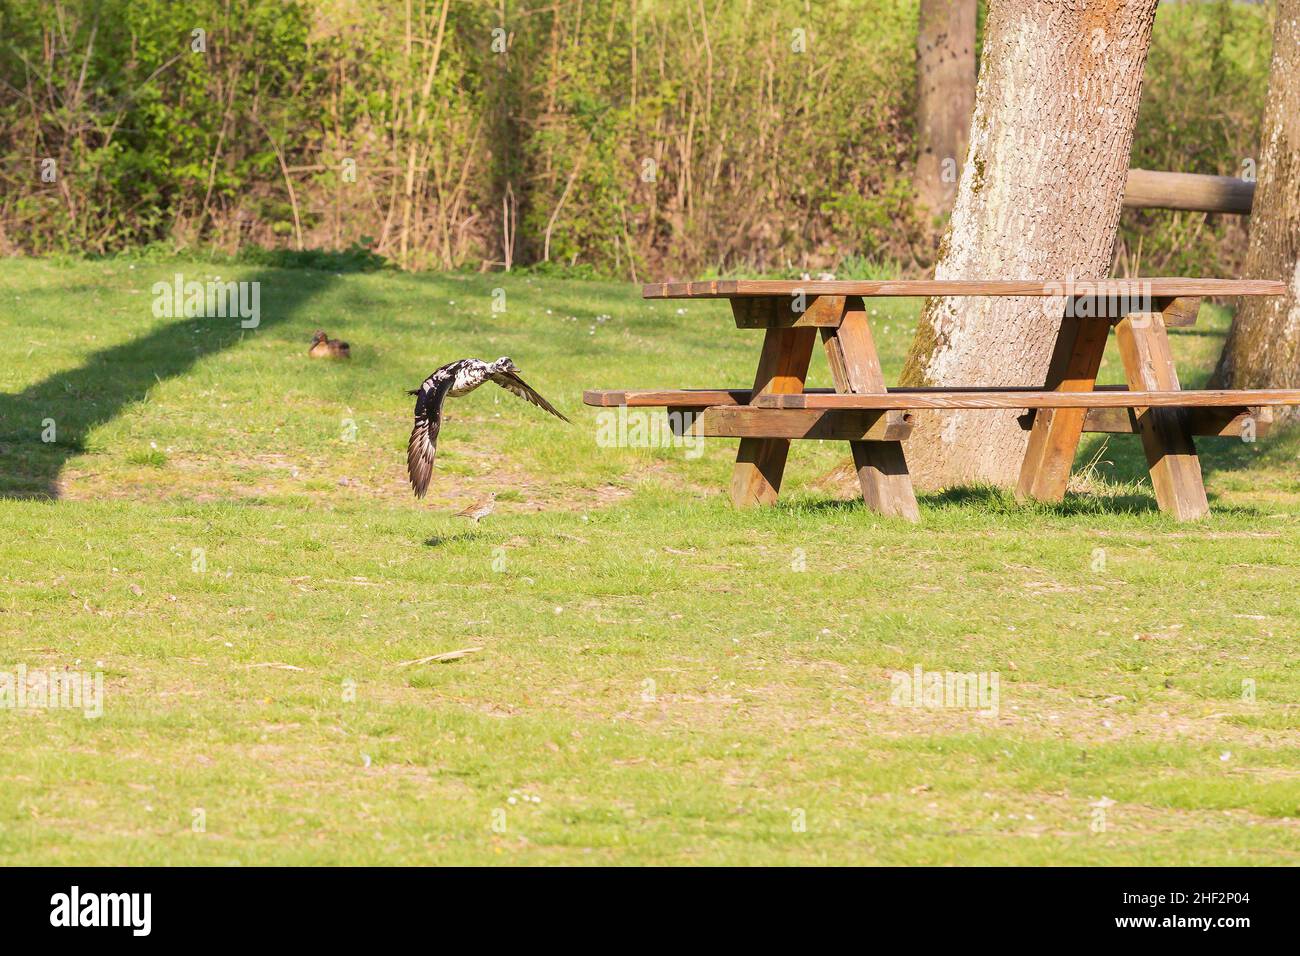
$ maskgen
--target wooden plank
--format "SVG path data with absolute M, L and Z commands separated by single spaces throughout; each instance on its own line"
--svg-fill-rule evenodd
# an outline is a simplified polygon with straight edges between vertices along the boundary
M 1293 389 L 1247 389 L 1236 392 L 1204 392 L 1189 390 L 1167 399 L 1162 395 L 1141 394 L 1142 402 L 1129 400 L 1127 385 L 1099 385 L 1091 395 L 1059 395 L 1036 386 L 1013 386 L 1003 388 L 891 388 L 888 393 L 892 401 L 876 403 L 873 407 L 904 408 L 1033 408 L 1065 407 L 1124 408 L 1140 405 L 1173 405 L 1183 407 L 1211 407 L 1300 405 L 1293 397 L 1300 393 Z M 754 393 L 752 389 L 587 389 L 581 400 L 592 407 L 609 408 L 618 406 L 704 408 L 712 406 L 748 406 Z M 793 407 L 794 398 L 764 399 L 754 404 L 769 407 Z M 837 394 L 830 389 L 805 389 L 802 394 L 811 398 Z M 1223 396 L 1223 401 L 1202 401 L 1201 395 Z M 803 408 L 821 407 L 817 401 L 797 406 Z M 991 395 L 992 402 L 981 403 Z M 1239 401 L 1228 401 L 1235 394 Z
M 816 333 L 814 328 L 768 328 L 766 333 L 752 392 L 754 396 L 802 392 Z M 741 439 L 731 481 L 731 499 L 738 508 L 774 503 L 777 498 L 790 444 L 788 439 L 747 437 Z
M 1183 296 L 1181 297 L 1158 297 L 1155 302 L 1155 310 L 1162 313 L 1166 327 L 1190 327 L 1195 325 L 1201 302 L 1201 298 L 1196 296 Z
M 1203 407 L 1186 409 L 1190 431 L 1194 436 L 1242 438 L 1249 427 L 1254 427 L 1254 437 L 1261 438 L 1269 431 L 1273 420 L 1270 409 L 1233 406 Z M 1086 417 L 1082 429 L 1085 433 L 1138 434 L 1137 418 L 1131 408 L 1091 408 L 1086 410 Z M 1031 420 L 1022 420 L 1022 427 L 1032 428 Z
M 891 387 L 888 391 L 890 408 L 940 407 L 967 407 L 957 400 L 969 395 L 978 400 L 989 395 L 1006 396 L 1005 400 L 973 407 L 1048 407 L 1053 404 L 1060 408 L 1076 402 L 1073 396 L 1060 396 L 1051 402 L 1035 401 L 1044 394 L 1041 387 L 994 388 L 934 387 L 908 388 Z M 679 407 L 742 406 L 751 403 L 752 390 L 747 388 L 731 389 L 588 390 L 584 392 L 584 404 L 599 407 L 656 407 L 675 406 Z M 1294 405 L 1300 402 L 1281 400 L 1263 403 L 1252 400 L 1255 395 L 1266 394 L 1296 395 L 1295 390 L 1251 390 L 1213 392 L 1220 396 L 1239 395 L 1242 401 L 1202 401 L 1196 397 L 1206 393 L 1194 390 L 1180 392 L 1170 402 L 1178 406 L 1207 407 Z M 1078 403 L 1095 408 L 1126 408 L 1136 404 L 1122 397 L 1129 394 L 1127 386 L 1097 386 L 1093 395 L 1120 396 L 1116 399 L 1080 397 Z M 832 389 L 808 388 L 802 394 L 808 396 L 835 395 Z M 930 396 L 952 396 L 955 400 L 941 406 L 930 400 Z M 1154 402 L 1150 395 L 1144 395 L 1147 404 Z M 769 408 L 773 401 L 765 400 Z
M 1087 392 L 999 389 L 972 389 L 968 390 L 937 390 L 928 392 L 896 390 L 883 395 L 795 394 L 754 396 L 752 403 L 755 407 L 842 409 L 886 408 L 903 409 L 930 408 L 981 409 L 1135 407 L 1281 406 L 1300 405 L 1300 389 L 1150 391 L 1102 390 Z
M 837 392 L 856 394 L 875 393 L 889 397 L 862 298 L 849 298 L 839 329 L 822 329 L 822 337 Z M 861 441 L 850 442 L 861 491 L 866 505 L 880 514 L 898 517 L 914 522 L 919 521 L 919 512 L 901 443 L 897 441 Z
M 716 406 L 744 406 L 750 404 L 753 394 L 750 388 L 718 389 L 590 389 L 583 392 L 584 404 L 595 407 L 659 407 L 702 408 Z M 980 392 L 988 389 L 895 388 L 890 387 L 888 393 L 903 395 L 914 394 Z M 803 395 L 834 394 L 834 388 L 806 388 Z M 1102 386 L 1102 388 L 1124 389 L 1124 386 Z M 1026 392 L 1038 390 L 1035 388 L 1018 389 Z M 1018 390 L 1014 386 L 1007 391 Z
M 1035 416 L 1018 479 L 1016 494 L 1020 497 L 1055 502 L 1063 499 L 1086 417 L 1086 409 L 1076 406 L 1056 406 L 1039 410 Z M 1109 318 L 1080 318 L 1067 315 L 1063 318 L 1046 378 L 1046 386 L 1054 391 L 1045 394 L 1066 398 L 1093 391 L 1109 332 Z
M 750 437 L 792 439 L 896 441 L 910 437 L 912 429 L 911 414 L 895 410 L 855 410 L 841 411 L 764 409 L 740 407 L 683 408 L 669 407 L 669 413 L 679 413 L 669 419 L 675 434 L 707 437 L 740 438 Z
M 661 407 L 702 408 L 716 406 L 744 406 L 750 404 L 753 393 L 750 388 L 718 389 L 590 389 L 583 392 L 584 404 L 595 407 Z M 888 393 L 900 395 L 973 391 L 986 391 L 982 389 L 890 388 Z M 834 394 L 834 389 L 822 388 L 806 388 L 803 395 Z M 1111 388 L 1124 388 L 1121 386 L 1107 386 Z M 1022 389 L 1027 392 L 1035 389 Z
M 739 280 L 654 283 L 643 286 L 643 298 L 710 298 L 789 297 L 801 290 L 809 296 L 912 297 L 941 296 L 1133 296 L 1145 294 L 1155 298 L 1189 296 L 1281 295 L 1285 292 L 1285 284 L 1280 281 L 1162 277 L 1154 278 L 1071 280 L 925 280 L 860 281 L 853 280 L 809 281 Z
M 1205 516 L 1209 511 L 1199 463 L 1187 416 L 1183 409 L 1174 407 L 1146 407 L 1136 409 L 1136 417 L 1149 465 L 1152 482 L 1160 509 L 1180 520 L 1191 520 Z M 1177 392 L 1180 387 L 1163 321 L 1159 313 L 1128 317 L 1116 327 L 1116 336 L 1130 390 L 1127 397 L 1136 398 L 1142 390 L 1159 390 L 1166 395 Z
M 797 293 L 789 296 L 753 298 L 733 298 L 731 302 L 736 326 L 743 329 L 766 328 L 824 327 L 835 327 L 839 325 L 844 311 L 845 296 L 811 296 Z
M 1079 318 L 1107 318 L 1114 324 L 1130 314 L 1157 311 L 1164 313 L 1167 327 L 1190 327 L 1195 325 L 1201 300 L 1200 296 L 1155 296 L 1135 291 L 1134 295 L 1117 295 L 1113 296 L 1093 295 L 1075 296 L 1067 304 L 1068 315 Z
M 1238 214 L 1251 214 L 1256 183 L 1235 177 L 1135 169 L 1129 169 L 1123 203 L 1126 208 L 1154 208 Z
M 619 406 L 640 407 L 672 406 L 685 407 L 698 407 L 740 405 L 748 405 L 752 393 L 750 388 L 728 390 L 722 389 L 687 389 L 603 390 L 595 389 L 583 391 L 583 400 L 586 405 L 598 407 L 615 407 Z
M 861 299 L 853 299 L 838 330 L 823 330 L 822 335 L 836 391 L 822 394 L 889 394 Z

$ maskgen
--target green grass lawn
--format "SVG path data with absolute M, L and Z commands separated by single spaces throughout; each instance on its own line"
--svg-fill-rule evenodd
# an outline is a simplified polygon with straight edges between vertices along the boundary
M 1154 510 L 1136 438 L 1092 439 L 1080 454 L 1081 488 L 1060 507 L 1025 507 L 981 488 L 923 497 L 918 527 L 876 517 L 824 479 L 845 453 L 832 443 L 796 445 L 781 506 L 738 514 L 724 499 L 735 442 L 711 440 L 703 454 L 596 446 L 596 411 L 580 405 L 584 387 L 749 385 L 759 334 L 735 331 L 724 303 L 644 303 L 630 286 L 501 276 L 409 276 L 184 264 L 12 261 L 0 267 L 0 667 L 103 672 L 103 716 L 66 709 L 0 709 L 0 862 L 25 864 L 194 863 L 1294 864 L 1300 859 L 1299 444 L 1291 437 L 1203 444 L 1213 517 L 1181 527 Z M 568 427 L 491 386 L 449 405 L 430 498 L 413 501 L 403 473 L 412 388 L 435 366 L 456 357 L 507 355 L 575 424 Z M 261 327 L 242 332 L 234 319 L 155 319 L 150 286 L 175 274 L 261 281 Z M 923 670 L 997 674 L 997 712 L 891 704 L 891 673 Z M 1173 332 L 1186 377 L 1208 374 L 1228 319 L 1217 311 L 1194 330 Z M 893 300 L 877 308 L 876 331 L 890 375 L 900 368 L 918 303 Z M 305 350 L 316 327 L 352 342 L 349 364 L 312 363 Z M 489 489 L 500 493 L 498 511 L 476 527 L 451 514 Z M 450 662 L 408 663 L 465 647 L 480 649 Z M 818 356 L 814 385 L 830 377 Z

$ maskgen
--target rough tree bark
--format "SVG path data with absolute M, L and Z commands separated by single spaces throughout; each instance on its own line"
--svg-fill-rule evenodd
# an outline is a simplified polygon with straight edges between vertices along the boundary
M 915 172 L 915 184 L 919 202 L 933 217 L 951 212 L 957 189 L 958 171 L 965 158 L 970 120 L 974 108 L 976 72 L 975 59 L 977 0 L 921 0 L 918 26 L 917 61 L 918 92 L 917 111 L 918 155 Z
M 1243 301 L 1233 321 L 1214 379 L 1218 386 L 1235 388 L 1294 387 L 1300 384 L 1300 0 L 1278 0 L 1268 98 L 1264 118 L 1256 189 L 1245 269 L 1246 277 L 1284 280 L 1288 285 L 1287 294 L 1275 297 L 1251 297 Z M 1278 419 L 1297 420 L 1297 408 L 1278 409 Z
M 969 149 L 936 271 L 938 279 L 1098 279 L 1108 275 L 1120 215 L 1133 133 L 1157 0 L 990 0 Z M 905 385 L 1041 385 L 1044 381 L 1065 299 L 941 298 L 927 301 L 900 380 Z M 905 451 L 918 485 L 929 488 L 971 483 L 1015 484 L 1027 438 L 1013 412 L 964 411 L 921 416 Z

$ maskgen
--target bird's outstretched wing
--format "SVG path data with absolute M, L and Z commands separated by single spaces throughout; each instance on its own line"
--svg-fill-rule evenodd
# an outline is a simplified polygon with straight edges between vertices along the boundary
M 491 380 L 506 390 L 544 410 L 566 422 L 571 421 L 553 406 L 543 397 L 525 382 L 516 372 L 503 371 L 491 374 Z
M 436 444 L 440 428 L 443 404 L 455 378 L 454 374 L 446 374 L 434 381 L 425 380 L 430 387 L 418 389 L 414 415 L 414 423 L 408 443 L 408 473 L 416 498 L 423 498 L 427 492 L 436 453 Z

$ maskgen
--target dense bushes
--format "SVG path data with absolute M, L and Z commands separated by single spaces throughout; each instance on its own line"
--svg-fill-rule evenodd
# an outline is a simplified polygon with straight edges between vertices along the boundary
M 1225 0 L 1161 3 L 1150 53 L 1130 165 L 1140 168 L 1236 176 L 1254 176 L 1272 48 L 1270 18 L 1273 4 L 1244 4 Z M 1119 270 L 1135 274 L 1228 275 L 1237 273 L 1245 253 L 1246 220 L 1241 216 L 1146 210 L 1125 212 L 1117 254 Z
M 624 276 L 743 269 L 769 271 L 829 268 L 849 256 L 922 268 L 934 253 L 910 203 L 916 0 L 518 0 L 502 19 L 494 0 L 189 0 L 1 0 L 0 22 L 0 249 L 101 252 L 151 243 L 236 250 L 250 246 L 365 248 L 407 266 L 450 268 L 548 263 Z M 1133 163 L 1153 167 L 1234 173 L 1253 152 L 1267 70 L 1267 10 L 1222 1 L 1162 9 Z M 1125 217 L 1124 261 L 1207 272 L 1206 257 L 1228 265 L 1241 242 L 1239 224 L 1150 212 Z M 58 176 L 43 182 L 51 158 Z
M 3 226 L 9 242 L 31 250 L 106 250 L 165 237 L 182 242 L 222 235 L 244 218 L 265 215 L 278 222 L 285 192 L 268 185 L 276 174 L 274 153 L 254 122 L 282 129 L 291 122 L 291 108 L 317 99 L 313 71 L 301 68 L 310 61 L 306 26 L 299 11 L 268 2 L 239 5 L 239 21 L 190 15 L 181 4 L 124 0 L 52 5 L 11 0 L 0 7 L 0 76 L 4 80 L 0 136 L 4 138 Z M 191 38 L 191 29 L 206 22 L 207 36 Z M 207 54 L 191 53 L 191 44 L 207 46 Z

